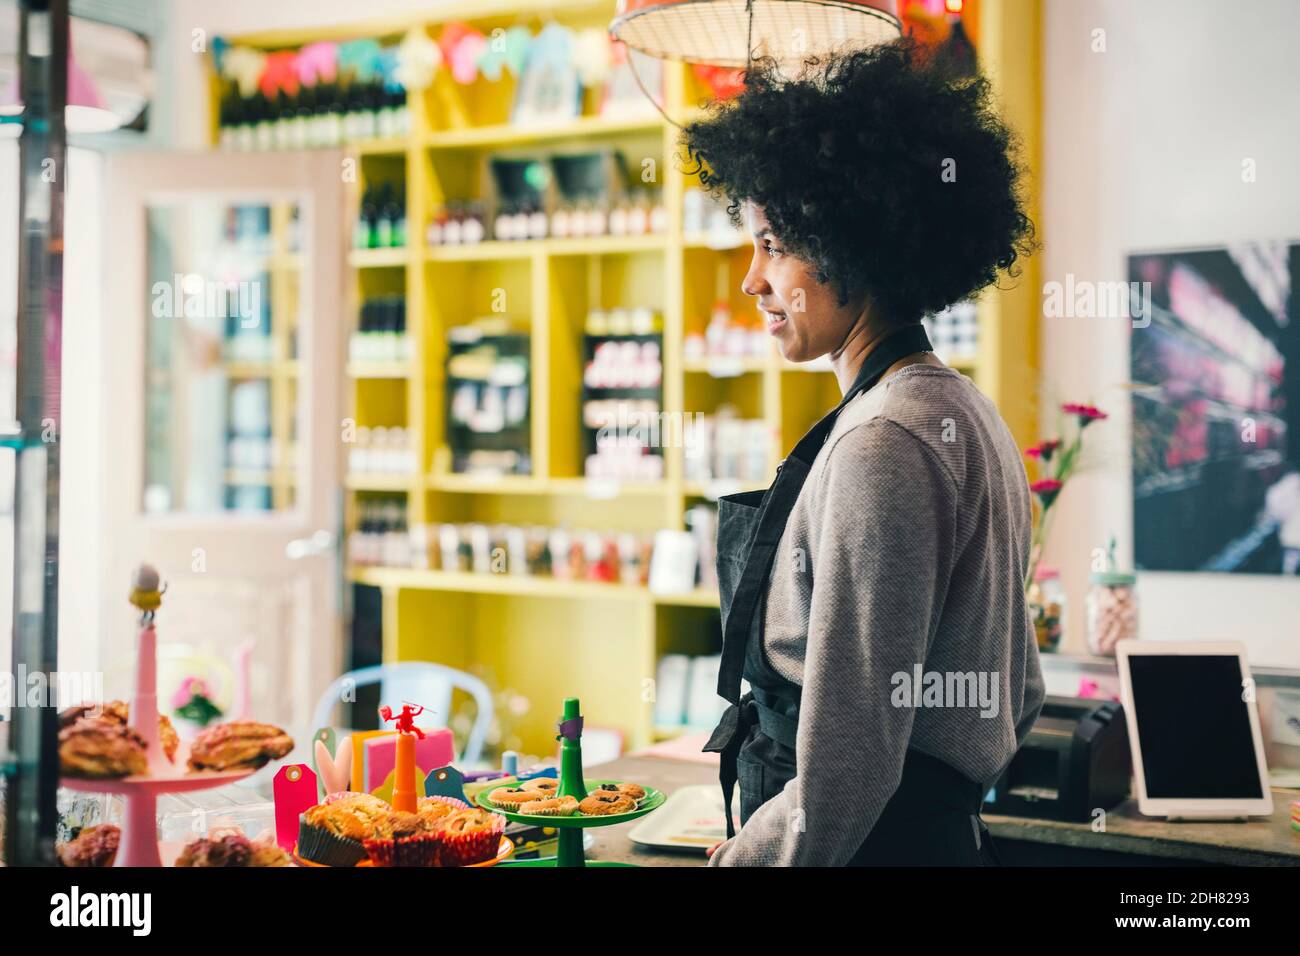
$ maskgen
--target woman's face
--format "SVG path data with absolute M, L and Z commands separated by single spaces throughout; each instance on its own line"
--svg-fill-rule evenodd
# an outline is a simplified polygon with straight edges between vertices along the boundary
M 783 357 L 792 362 L 805 362 L 840 350 L 864 311 L 863 302 L 852 300 L 841 307 L 833 286 L 818 282 L 814 266 L 785 252 L 779 239 L 771 231 L 762 207 L 746 200 L 742 208 L 745 225 L 751 236 L 754 250 L 750 266 L 741 286 L 744 293 L 758 298 L 758 306 L 768 331 L 775 339 Z

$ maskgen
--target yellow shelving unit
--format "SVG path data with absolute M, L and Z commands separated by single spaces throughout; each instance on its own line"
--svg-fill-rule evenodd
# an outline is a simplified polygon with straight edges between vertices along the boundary
M 340 237 L 352 275 L 352 314 L 369 295 L 405 294 L 413 359 L 408 363 L 350 363 L 346 370 L 356 424 L 406 426 L 421 468 L 410 476 L 349 476 L 349 529 L 361 495 L 405 494 L 410 523 L 465 522 L 559 525 L 644 532 L 682 527 L 688 507 L 736 488 L 686 483 L 681 448 L 666 448 L 664 480 L 638 483 L 589 480 L 582 475 L 580 424 L 583 319 L 590 308 L 648 306 L 663 314 L 663 412 L 710 413 L 724 402 L 771 425 L 770 466 L 840 397 L 829 370 L 792 365 L 776 356 L 687 362 L 682 355 L 685 335 L 703 329 L 723 276 L 734 315 L 753 315 L 755 306 L 738 289 L 751 252 L 741 236 L 685 234 L 681 209 L 689 181 L 678 165 L 677 129 L 654 113 L 625 118 L 596 116 L 596 97 L 587 95 L 583 117 L 561 124 L 518 126 L 508 122 L 516 84 L 510 75 L 459 86 L 443 68 L 430 89 L 409 96 L 413 127 L 408 138 L 363 144 L 353 149 L 360 171 L 353 209 L 368 182 L 401 179 L 405 185 L 408 245 L 400 249 L 351 249 L 351 236 Z M 495 686 L 512 688 L 532 703 L 516 720 L 514 747 L 542 755 L 553 750 L 555 708 L 564 696 L 581 696 L 591 725 L 618 727 L 634 747 L 678 732 L 653 724 L 655 663 L 664 653 L 718 653 L 718 592 L 702 589 L 671 597 L 628 585 L 421 569 L 355 567 L 348 577 L 383 591 L 385 660 L 433 660 L 481 673 Z M 667 231 L 653 235 L 426 246 L 427 216 L 438 202 L 483 194 L 488 154 L 595 145 L 617 145 L 634 165 L 652 159 L 667 213 Z M 491 479 L 447 473 L 443 390 L 448 328 L 492 311 L 492 297 L 504 295 L 507 314 L 531 333 L 531 475 Z M 1022 444 L 1036 437 L 1036 267 L 1030 263 L 1018 289 L 992 292 L 979 302 L 981 352 L 962 368 L 999 404 Z M 984 0 L 978 6 L 977 47 L 1037 168 L 1040 0 Z M 438 7 L 438 19 L 385 21 L 309 33 L 283 32 L 234 39 L 267 50 L 323 39 L 371 36 L 394 40 L 413 25 L 436 37 L 448 20 L 467 20 L 485 32 L 523 22 L 535 32 L 552 18 L 576 28 L 607 25 L 616 10 L 612 0 L 467 0 Z M 686 65 L 667 63 L 663 74 L 668 112 L 683 122 L 698 114 L 706 92 Z

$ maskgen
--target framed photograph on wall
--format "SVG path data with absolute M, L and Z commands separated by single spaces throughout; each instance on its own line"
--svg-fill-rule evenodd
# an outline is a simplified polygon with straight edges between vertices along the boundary
M 1131 254 L 1128 259 L 1129 282 L 1143 294 L 1149 310 L 1131 333 L 1134 559 L 1141 570 L 1300 575 L 1300 242 L 1247 242 L 1217 248 Z

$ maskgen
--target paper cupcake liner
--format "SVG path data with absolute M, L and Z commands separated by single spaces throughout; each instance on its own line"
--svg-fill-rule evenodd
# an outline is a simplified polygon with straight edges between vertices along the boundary
M 364 841 L 364 848 L 372 863 L 378 867 L 426 867 L 438 865 L 439 844 L 432 834 L 421 834 L 399 840 L 387 839 L 373 839 Z
M 426 800 L 431 800 L 447 804 L 456 809 L 467 809 L 471 806 L 464 801 L 453 797 L 441 795 L 431 795 L 419 799 Z
M 513 785 L 508 785 L 496 788 L 488 792 L 487 797 L 494 805 L 509 811 L 519 812 L 519 807 L 525 802 L 532 802 L 529 800 L 522 800 L 516 803 L 499 802 L 494 796 L 496 790 L 512 789 Z M 541 791 L 529 791 L 532 800 L 549 798 L 548 796 L 544 796 Z
M 566 811 L 560 807 L 545 809 L 536 809 L 525 811 L 522 806 L 518 808 L 512 808 L 512 812 L 516 812 L 530 816 L 536 816 L 557 817 L 578 815 L 578 810 L 577 806 L 573 806 L 570 810 Z
M 452 834 L 440 830 L 437 834 L 439 846 L 439 864 L 445 867 L 458 867 L 486 861 L 496 856 L 501 843 L 501 837 L 506 821 L 503 816 L 492 814 L 492 826 L 485 830 Z
M 328 866 L 354 866 L 366 857 L 366 850 L 360 842 L 334 834 L 324 828 L 310 825 L 300 819 L 298 842 L 298 855 L 305 859 Z

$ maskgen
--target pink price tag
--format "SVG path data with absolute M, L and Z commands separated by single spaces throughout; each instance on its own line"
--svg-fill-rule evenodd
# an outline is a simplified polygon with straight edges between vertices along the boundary
M 288 853 L 292 851 L 298 836 L 300 814 L 317 803 L 317 776 L 306 764 L 284 765 L 276 774 L 273 781 L 273 794 L 277 844 Z

